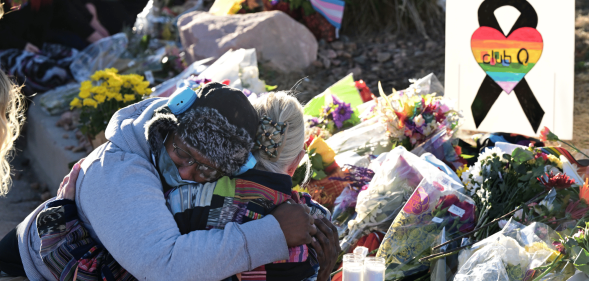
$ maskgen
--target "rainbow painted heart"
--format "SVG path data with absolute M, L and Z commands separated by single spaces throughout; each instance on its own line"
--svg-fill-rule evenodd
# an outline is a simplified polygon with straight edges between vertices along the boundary
M 490 77 L 508 94 L 513 90 L 529 71 L 533 68 L 540 58 L 543 50 L 543 40 L 541 35 L 536 29 L 528 27 L 523 27 L 516 30 L 507 37 L 498 30 L 490 27 L 482 26 L 473 33 L 471 40 L 471 46 L 473 54 L 477 62 L 486 73 Z

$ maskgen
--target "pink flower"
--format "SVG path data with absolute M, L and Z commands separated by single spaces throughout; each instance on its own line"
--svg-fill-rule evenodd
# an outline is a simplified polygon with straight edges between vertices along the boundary
M 542 152 L 539 153 L 535 155 L 535 159 L 541 158 L 545 161 L 548 161 L 548 155 Z
M 555 241 L 554 243 L 553 241 L 553 245 L 556 247 L 557 251 L 558 251 L 563 254 L 565 253 L 565 248 L 563 244 L 559 241 Z
M 546 127 L 545 127 L 541 130 L 540 139 L 542 142 L 551 141 L 559 141 L 559 138 Z

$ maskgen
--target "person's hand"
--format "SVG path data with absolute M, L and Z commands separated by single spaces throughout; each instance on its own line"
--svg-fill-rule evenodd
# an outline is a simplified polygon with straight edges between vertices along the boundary
M 24 50 L 32 53 L 39 53 L 40 51 L 38 47 L 30 43 L 26 43 L 25 48 L 24 46 Z
M 341 251 L 339 243 L 337 228 L 328 220 L 321 216 L 321 218 L 315 220 L 315 224 L 317 228 L 317 232 L 313 240 L 312 246 L 316 251 L 320 268 L 317 280 L 320 281 L 324 281 L 328 280 L 337 261 L 338 256 Z
M 85 5 L 87 9 L 92 16 L 92 19 L 90 23 L 91 27 L 93 27 L 101 36 L 106 37 L 110 36 L 109 32 L 104 27 L 100 22 L 98 19 L 96 10 L 95 6 L 91 3 L 88 3 Z
M 317 230 L 315 226 L 313 217 L 309 215 L 310 209 L 305 205 L 300 205 L 289 199 L 288 201 L 280 205 L 276 208 L 271 213 L 279 223 L 285 237 L 288 247 L 294 247 L 302 245 L 311 244 L 312 242 L 312 236 L 316 234 Z
M 66 199 L 73 200 L 75 199 L 75 194 L 76 186 L 75 186 L 79 173 L 81 169 L 81 165 L 84 159 L 79 160 L 73 167 L 69 174 L 65 176 L 59 188 L 57 195 L 56 200 Z

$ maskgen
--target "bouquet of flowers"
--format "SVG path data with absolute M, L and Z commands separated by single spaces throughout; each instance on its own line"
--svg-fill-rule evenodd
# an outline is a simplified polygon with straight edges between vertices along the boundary
M 561 189 L 553 187 L 545 198 L 540 203 L 532 203 L 518 211 L 514 214 L 513 218 L 517 221 L 524 224 L 528 224 L 532 222 L 541 222 L 546 224 L 558 231 L 563 231 L 572 229 L 588 220 L 589 210 L 588 199 L 589 186 L 586 184 L 577 189 L 577 187 L 572 185 L 572 180 L 564 181 L 561 180 L 563 185 Z M 560 181 L 558 179 L 566 176 L 558 175 L 548 174 L 539 180 L 546 182 L 546 180 L 554 182 Z M 571 185 L 570 187 L 564 188 L 567 185 Z M 548 182 L 546 184 L 551 185 Z
M 342 178 L 334 177 L 329 178 L 330 180 L 350 182 L 349 183 L 335 200 L 332 215 L 332 221 L 338 230 L 339 235 L 342 236 L 347 229 L 348 222 L 355 217 L 356 214 L 355 209 L 359 192 L 368 188 L 368 184 L 373 178 L 375 173 L 371 169 L 350 165 L 344 165 L 343 170 L 346 176 Z
M 459 172 L 468 194 L 473 198 L 477 205 L 479 226 L 490 222 L 539 195 L 549 191 L 553 187 L 560 189 L 565 189 L 571 186 L 570 180 L 564 175 L 560 175 L 562 164 L 558 158 L 544 153 L 539 149 L 533 147 L 525 148 L 516 148 L 511 154 L 507 154 L 499 148 L 487 149 L 479 155 L 478 160 L 474 165 L 465 170 L 461 169 Z M 474 235 L 479 239 L 484 238 L 498 231 L 498 225 L 489 226 L 485 231 L 479 231 Z
M 580 226 L 574 231 L 568 235 L 564 235 L 558 240 L 552 243 L 559 252 L 559 256 L 551 263 L 545 266 L 535 268 L 535 280 L 539 280 L 548 274 L 555 272 L 562 272 L 565 266 L 572 264 L 577 271 L 582 271 L 585 275 L 586 280 L 589 273 L 589 223 L 585 223 L 584 226 Z
M 323 107 L 319 117 L 312 117 L 307 120 L 309 129 L 318 128 L 329 133 L 331 135 L 337 132 L 353 126 L 359 123 L 359 119 L 353 111 L 350 103 L 346 103 L 342 101 L 335 96 L 331 95 L 332 102 Z
M 344 173 L 334 159 L 335 153 L 325 142 L 322 138 L 311 136 L 307 142 L 309 143 L 306 157 L 307 161 L 303 160 L 301 165 L 298 167 L 293 176 L 293 185 L 294 189 L 300 192 L 305 192 L 310 194 L 315 201 L 329 208 L 332 207 L 337 196 L 340 195 L 344 188 L 348 185 L 347 181 L 332 180 L 327 176 L 336 177 L 344 177 Z M 308 171 L 311 179 L 309 183 L 304 185 Z
M 456 281 L 502 280 L 507 281 L 524 280 L 531 281 L 535 272 L 534 268 L 561 259 L 557 250 L 549 241 L 556 235 L 552 229 L 543 223 L 534 223 L 527 227 L 512 220 L 506 225 L 502 231 L 475 244 L 469 249 L 461 251 L 459 257 L 459 267 L 454 279 Z
M 403 147 L 397 147 L 387 154 L 379 170 L 377 170 L 368 187 L 360 192 L 357 199 L 356 208 L 356 217 L 348 222 L 349 232 L 340 243 L 343 253 L 347 253 L 348 249 L 357 242 L 359 238 L 374 231 L 378 231 L 385 232 L 389 227 L 407 200 L 424 178 L 433 179 L 439 179 L 445 182 L 451 182 L 451 187 L 457 190 L 461 188 L 461 186 L 436 167 L 422 159 L 409 152 Z
M 70 108 L 81 108 L 80 120 L 82 133 L 91 137 L 95 137 L 101 132 L 105 130 L 108 123 L 115 112 L 120 109 L 136 102 L 151 94 L 148 81 L 144 81 L 144 77 L 136 74 L 123 75 L 119 75 L 115 68 L 96 71 L 91 77 L 91 80 L 82 82 L 78 96 L 71 101 Z
M 452 137 L 454 133 L 458 130 L 461 115 L 453 108 L 453 104 L 450 100 L 435 96 L 435 94 L 420 95 L 415 89 L 406 90 L 398 92 L 394 90 L 391 96 L 386 95 L 379 84 L 380 95 L 384 100 L 378 102 L 375 108 L 373 109 L 380 121 L 387 126 L 387 135 L 394 146 L 402 145 L 409 150 L 422 143 L 439 129 L 444 128 L 447 132 L 448 137 Z
M 467 233 L 474 229 L 476 223 L 475 202 L 452 187 L 450 180 L 446 178 L 432 179 L 426 179 L 422 180 L 391 225 L 376 256 L 385 258 L 387 267 L 386 274 L 386 280 L 402 278 L 429 270 L 430 263 L 418 261 L 421 257 L 425 257 L 431 253 L 431 246 L 444 228 L 446 237 L 450 238 L 460 233 Z

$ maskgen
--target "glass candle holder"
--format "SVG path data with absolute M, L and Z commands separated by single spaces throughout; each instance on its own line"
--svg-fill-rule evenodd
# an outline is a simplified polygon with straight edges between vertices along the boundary
M 385 269 L 386 271 L 385 259 L 382 257 L 367 257 L 364 259 L 363 272 L 363 281 L 385 281 Z
M 362 275 L 363 263 L 362 259 L 358 256 L 354 254 L 345 254 L 343 257 L 343 277 L 342 281 L 362 281 Z

